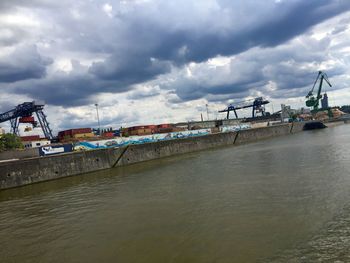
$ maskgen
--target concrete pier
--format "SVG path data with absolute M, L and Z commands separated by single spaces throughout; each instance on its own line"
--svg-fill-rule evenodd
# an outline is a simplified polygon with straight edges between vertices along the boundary
M 40 157 L 0 163 L 0 189 L 12 188 L 39 182 L 47 181 L 75 175 L 82 175 L 90 172 L 117 167 L 170 156 L 203 150 L 216 147 L 237 145 L 274 137 L 286 135 L 302 131 L 305 123 L 300 122 L 246 130 L 235 132 L 221 133 L 213 134 L 191 138 L 179 139 L 134 145 L 118 148 L 114 148 L 77 152 L 47 157 Z

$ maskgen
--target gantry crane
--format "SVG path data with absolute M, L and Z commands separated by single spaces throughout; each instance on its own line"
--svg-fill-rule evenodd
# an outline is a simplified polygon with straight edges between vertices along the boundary
M 231 104 L 226 108 L 228 109 L 221 110 L 218 112 L 227 112 L 227 119 L 229 119 L 229 115 L 230 111 L 233 111 L 235 115 L 236 118 L 238 118 L 237 111 L 238 110 L 252 107 L 252 115 L 253 119 L 259 113 L 261 113 L 263 117 L 264 116 L 265 116 L 265 105 L 269 103 L 269 101 L 264 99 L 261 97 L 257 97 L 257 98 L 250 100 L 239 102 L 235 105 Z
M 319 107 L 320 101 L 322 98 L 321 92 L 322 90 L 323 81 L 326 81 L 329 86 L 332 87 L 331 83 L 329 82 L 327 74 L 321 71 L 319 71 L 316 79 L 311 90 L 308 93 L 306 97 L 306 106 L 308 107 L 312 107 L 312 112 L 314 113 L 318 111 L 319 111 Z M 318 90 L 316 96 L 314 94 L 314 89 L 317 82 L 318 81 L 319 81 L 319 85 Z
M 7 121 L 10 121 L 11 125 L 11 132 L 18 135 L 19 133 L 18 128 L 20 123 L 31 123 L 34 127 L 38 127 L 37 121 L 34 120 L 33 113 L 35 113 L 39 122 L 45 137 L 50 140 L 53 139 L 52 131 L 49 126 L 49 124 L 43 111 L 44 103 L 41 103 L 33 101 L 31 102 L 25 102 L 16 106 L 15 108 L 4 113 L 0 114 L 0 123 Z

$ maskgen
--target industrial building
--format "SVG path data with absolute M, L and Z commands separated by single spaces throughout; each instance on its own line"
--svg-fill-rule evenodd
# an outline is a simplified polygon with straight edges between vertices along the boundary
M 329 107 L 328 101 L 328 97 L 327 93 L 324 93 L 322 100 L 321 98 L 321 103 L 322 109 L 328 109 Z
M 41 140 L 33 141 L 23 141 L 22 143 L 24 147 L 24 148 L 28 149 L 26 148 L 37 148 L 43 146 L 49 145 L 52 143 L 49 140 L 45 139 Z
M 51 142 L 45 138 L 40 138 L 40 136 L 38 135 L 31 135 L 29 136 L 21 136 L 20 138 L 25 149 L 26 148 L 35 148 L 47 145 L 49 145 Z

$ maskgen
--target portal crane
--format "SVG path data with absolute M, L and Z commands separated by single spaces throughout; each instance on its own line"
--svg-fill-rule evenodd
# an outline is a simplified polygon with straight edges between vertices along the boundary
M 44 103 L 40 103 L 33 101 L 31 102 L 25 102 L 16 106 L 15 108 L 4 113 L 0 114 L 0 123 L 10 121 L 11 125 L 11 132 L 18 135 L 19 133 L 18 128 L 20 123 L 31 123 L 34 127 L 38 126 L 36 121 L 34 121 L 33 113 L 35 113 L 39 122 L 45 137 L 50 140 L 53 139 L 52 131 L 49 126 L 49 124 L 43 111 Z
M 255 118 L 257 113 L 261 113 L 263 117 L 264 116 L 265 116 L 265 105 L 269 103 L 269 101 L 264 99 L 261 97 L 257 97 L 257 98 L 250 100 L 239 102 L 235 105 L 230 104 L 227 108 L 228 109 L 221 110 L 218 112 L 227 112 L 227 119 L 229 119 L 229 115 L 230 111 L 233 111 L 235 115 L 236 118 L 238 118 L 237 111 L 238 110 L 252 107 L 252 117 Z
M 313 108 L 312 110 L 313 112 L 317 112 L 319 109 L 320 100 L 322 99 L 321 91 L 322 89 L 323 81 L 326 81 L 329 86 L 332 87 L 331 83 L 329 82 L 327 74 L 321 71 L 319 71 L 316 79 L 311 90 L 308 93 L 306 97 L 306 105 L 307 107 L 311 107 Z M 315 97 L 314 93 L 314 89 L 317 82 L 318 81 L 319 81 L 319 85 L 316 97 Z

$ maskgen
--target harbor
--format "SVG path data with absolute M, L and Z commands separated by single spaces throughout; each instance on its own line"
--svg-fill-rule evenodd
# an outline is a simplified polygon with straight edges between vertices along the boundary
M 349 125 L 338 125 L 326 129 L 300 132 L 290 136 L 277 137 L 232 147 L 218 148 L 164 158 L 122 167 L 48 182 L 0 192 L 0 240 L 2 245 L 1 262 L 82 262 L 111 261 L 128 262 L 291 262 L 347 262 L 350 256 L 348 244 L 350 224 L 349 190 L 350 154 Z
M 0 8 L 0 263 L 229 263 L 350 263 L 350 40 L 350 0 L 236 0 L 167 1 L 157 0 L 97 0 L 55 1 L 51 0 L 19 1 L 2 0 Z
M 332 87 L 326 73 L 319 71 L 311 90 L 307 94 L 305 103 L 308 108 L 293 109 L 285 104 L 281 104 L 281 110 L 271 114 L 264 107 L 271 102 L 261 97 L 231 104 L 226 109 L 217 111 L 221 113 L 226 113 L 226 119 L 208 120 L 204 121 L 201 113 L 201 121 L 194 121 L 186 123 L 169 123 L 131 126 L 114 130 L 110 128 L 101 130 L 97 104 L 95 103 L 98 123 L 98 129 L 86 128 L 76 128 L 60 131 L 55 137 L 44 112 L 44 103 L 35 101 L 19 104 L 15 108 L 4 113 L 0 114 L 0 122 L 10 121 L 12 134 L 0 135 L 1 148 L 0 155 L 0 190 L 72 176 L 151 160 L 223 146 L 236 145 L 274 137 L 292 134 L 305 130 L 322 129 L 330 125 L 346 123 L 350 120 L 350 115 L 339 109 L 347 110 L 347 106 L 339 107 L 329 107 L 327 93 L 322 94 L 323 81 Z M 20 124 L 27 124 L 25 130 L 31 131 L 35 128 L 41 128 L 45 138 L 36 135 L 18 136 Z M 238 118 L 237 110 L 252 109 L 252 114 L 250 118 Z M 235 118 L 229 118 L 233 110 Z M 317 91 L 314 87 L 319 83 Z M 6 147 L 13 147 L 12 151 Z
M 71 153 L 61 154 L 51 156 L 37 157 L 11 161 L 0 163 L 0 189 L 22 186 L 34 183 L 63 178 L 68 176 L 79 175 L 84 175 L 84 173 L 113 168 L 166 157 L 218 147 L 239 145 L 265 139 L 288 135 L 303 131 L 304 127 L 306 123 L 301 122 L 253 129 L 247 129 L 220 133 L 208 134 L 185 138 L 179 138 L 163 140 L 156 142 L 146 142 L 129 145 L 122 147 L 110 147 L 85 151 L 79 151 Z

